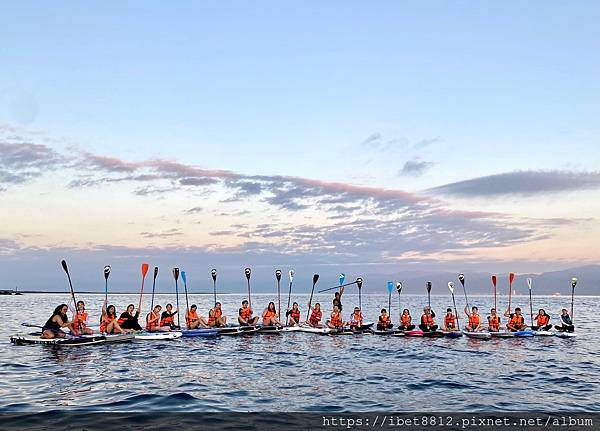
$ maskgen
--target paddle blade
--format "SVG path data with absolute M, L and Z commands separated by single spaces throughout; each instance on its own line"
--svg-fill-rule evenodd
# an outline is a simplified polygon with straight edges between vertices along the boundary
M 454 288 L 455 286 L 453 282 L 448 282 L 448 284 L 447 284 L 449 289 L 452 295 L 454 292 Z
M 145 278 L 149 268 L 149 265 L 146 263 L 142 263 L 141 268 L 141 272 L 143 277 Z
M 319 279 L 319 274 L 314 274 L 313 277 L 313 288 L 316 285 Z
M 464 287 L 465 282 L 465 278 L 464 273 L 463 275 L 462 273 L 458 275 L 458 278 L 463 287 Z
M 359 291 L 362 288 L 363 280 L 362 278 L 358 278 L 356 280 L 356 284 L 357 284 Z
M 64 260 L 62 260 L 61 263 L 63 269 L 67 274 L 69 273 L 66 261 Z
M 428 281 L 426 283 L 426 288 L 428 293 L 430 293 L 432 288 L 432 283 Z
M 526 280 L 528 287 L 531 292 L 532 289 L 532 280 L 531 278 L 527 278 Z
M 289 276 L 290 284 L 293 280 L 294 274 L 294 270 L 290 270 L 288 274 Z
M 497 277 L 496 275 L 492 275 L 491 278 L 493 286 L 496 287 L 497 283 Z
M 339 278 L 339 284 L 340 286 L 344 284 L 345 279 L 345 275 L 344 273 L 340 273 Z
M 186 272 L 184 271 L 181 272 L 181 277 L 184 283 L 185 285 L 186 283 Z
M 154 273 L 153 277 L 155 281 L 156 280 L 159 270 L 159 268 L 158 267 L 154 267 Z
M 278 282 L 281 280 L 282 272 L 282 271 L 278 269 L 278 270 L 275 271 L 275 275 Z
M 180 272 L 179 268 L 173 268 L 172 272 L 173 274 L 173 276 L 176 282 L 178 280 Z
M 107 265 L 106 267 L 105 265 L 103 272 L 104 272 L 104 276 L 105 280 L 108 280 L 111 270 L 111 266 Z
M 571 280 L 571 285 L 574 290 L 576 286 L 577 285 L 578 279 L 574 277 Z
M 388 281 L 387 284 L 387 289 L 389 294 L 391 294 L 392 293 L 394 289 L 394 285 L 392 281 Z
M 510 274 L 509 272 L 509 284 L 511 284 L 511 286 L 513 282 L 515 277 L 515 274 L 511 272 Z
M 211 272 L 211 276 L 214 282 L 216 282 L 217 276 L 217 271 L 216 269 L 212 269 Z
M 402 284 L 401 282 L 397 282 L 396 285 L 396 289 L 399 295 L 401 292 L 402 288 Z
M 251 270 L 248 266 L 246 269 L 245 267 L 244 273 L 245 271 L 245 275 L 248 281 L 250 280 L 251 274 Z

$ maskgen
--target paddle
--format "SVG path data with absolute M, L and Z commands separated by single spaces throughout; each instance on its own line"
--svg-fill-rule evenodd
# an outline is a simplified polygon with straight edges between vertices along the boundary
M 250 285 L 251 269 L 248 267 L 244 270 L 247 281 L 248 296 L 248 300 L 250 309 L 252 308 L 251 301 L 251 290 Z
M 448 287 L 451 293 L 453 303 L 457 326 L 457 330 L 460 330 L 459 319 L 458 313 L 457 311 L 454 293 L 454 288 L 455 286 L 453 282 L 449 282 L 448 285 Z
M 571 280 L 572 291 L 571 306 L 571 320 L 573 323 L 574 319 L 574 315 L 573 317 L 574 309 L 574 294 L 575 288 L 577 284 L 578 280 L 577 278 L 573 277 Z
M 426 282 L 426 287 L 428 295 L 428 305 L 431 310 L 431 305 L 430 294 L 432 287 L 432 283 L 429 281 Z
M 184 285 L 185 298 L 186 302 L 186 312 L 185 316 L 186 326 L 188 329 L 192 329 L 189 326 L 188 318 L 189 312 L 189 306 L 187 288 L 186 272 L 182 270 L 181 275 L 181 277 L 183 281 Z
M 321 293 L 329 291 L 336 289 L 340 289 L 343 287 L 349 286 L 355 284 L 357 284 L 357 281 L 353 281 L 348 283 L 335 286 L 321 290 L 318 291 L 318 293 Z
M 172 271 L 175 281 L 176 300 L 177 314 L 178 327 L 181 328 L 180 323 L 180 312 L 179 308 L 178 287 L 178 280 L 180 272 L 179 268 L 175 267 Z
M 66 274 L 68 278 L 69 285 L 72 298 L 75 309 L 73 313 L 75 318 L 77 311 L 77 303 L 75 297 L 74 289 L 73 288 L 71 278 L 68 269 L 67 264 L 65 260 L 62 260 L 61 263 L 62 267 Z M 78 326 L 78 328 L 81 329 L 81 324 L 79 321 Z
M 394 289 L 394 285 L 392 281 L 388 281 L 387 283 L 388 297 L 388 312 L 390 316 L 391 314 L 391 299 L 392 293 Z
M 339 285 L 340 291 L 341 293 L 341 288 L 343 284 L 345 279 L 345 275 L 344 273 L 340 273 L 339 278 Z
M 211 276 L 213 280 L 213 287 L 214 301 L 215 307 L 217 302 L 216 285 L 217 275 L 217 271 L 216 269 L 212 269 L 211 272 Z
M 311 306 L 314 292 L 315 286 L 318 281 L 319 277 L 319 274 L 314 274 L 313 277 L 313 281 L 311 293 L 308 305 L 307 320 L 309 319 L 311 311 Z
M 290 270 L 288 274 L 289 276 L 289 289 L 287 306 L 286 310 L 289 311 L 290 307 L 291 296 L 293 279 L 294 274 L 294 270 Z M 286 316 L 286 326 L 289 325 L 289 316 L 290 315 Z
M 529 290 L 530 309 L 531 323 L 532 328 L 534 325 L 533 313 L 532 298 L 532 280 L 531 278 L 527 278 L 526 280 Z
M 358 288 L 359 298 L 359 308 L 361 311 L 362 314 L 361 292 L 362 284 L 363 281 L 361 277 L 357 278 L 356 283 Z
M 491 278 L 493 286 L 494 298 L 494 307 L 496 310 L 497 312 L 497 277 L 496 275 L 492 275 Z
M 509 299 L 508 310 L 510 314 L 511 308 L 512 290 L 512 284 L 514 280 L 515 276 L 515 274 L 511 272 L 510 274 L 509 272 Z
M 111 267 L 108 265 L 104 267 L 105 288 L 105 302 L 108 303 L 107 299 L 108 285 L 108 279 L 111 271 Z
M 465 285 L 465 277 L 462 273 L 458 275 L 458 278 L 462 285 L 464 293 L 467 308 L 469 311 L 471 310 L 469 306 L 466 290 Z
M 402 311 L 400 299 L 400 296 L 402 288 L 402 284 L 401 282 L 397 282 L 396 285 L 396 289 L 398 293 L 398 297 L 399 313 L 400 320 L 401 322 Z
M 278 305 L 278 318 L 281 319 L 281 299 L 280 286 L 280 282 L 282 273 L 283 272 L 279 269 L 275 271 L 275 274 L 277 282 Z
M 138 306 L 137 310 L 139 315 L 141 315 L 141 307 L 143 295 L 145 278 L 147 274 L 149 267 L 150 266 L 146 263 L 142 263 L 141 267 L 142 279 L 140 297 Z M 105 275 L 106 277 L 106 272 Z
M 155 288 L 156 280 L 158 273 L 159 270 L 158 267 L 154 267 L 153 281 L 152 294 L 151 305 L 151 309 L 149 310 L 153 311 L 154 307 L 154 300 Z

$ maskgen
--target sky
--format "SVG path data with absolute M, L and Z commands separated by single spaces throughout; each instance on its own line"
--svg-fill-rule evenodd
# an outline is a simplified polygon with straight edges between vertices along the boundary
M 112 263 L 120 290 L 136 289 L 141 261 L 165 268 L 180 266 L 206 280 L 211 268 L 217 268 L 233 290 L 244 288 L 243 267 L 254 267 L 259 282 L 268 283 L 275 268 L 295 269 L 306 283 L 316 271 L 333 283 L 341 270 L 354 275 L 422 270 L 539 272 L 598 263 L 600 196 L 600 57 L 600 31 L 596 23 L 600 5 L 595 1 L 419 2 L 268 2 L 46 2 L 24 1 L 4 5 L 0 35 L 0 269 L 3 273 L 1 288 L 64 289 L 59 259 L 67 259 L 85 289 L 102 289 L 102 266 Z

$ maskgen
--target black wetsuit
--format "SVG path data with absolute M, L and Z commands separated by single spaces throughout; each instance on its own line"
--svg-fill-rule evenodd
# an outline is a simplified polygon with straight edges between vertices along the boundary
M 61 327 L 60 325 L 53 320 L 54 317 L 58 315 L 65 322 L 67 321 L 66 316 L 58 314 L 55 314 L 50 317 L 44 325 L 42 329 L 42 332 L 47 330 L 55 333 L 60 332 L 62 332 Z
M 143 329 L 140 326 L 138 321 L 139 315 L 139 311 L 137 311 L 134 316 L 130 315 L 128 312 L 123 312 L 119 318 L 121 329 L 130 329 L 139 331 Z

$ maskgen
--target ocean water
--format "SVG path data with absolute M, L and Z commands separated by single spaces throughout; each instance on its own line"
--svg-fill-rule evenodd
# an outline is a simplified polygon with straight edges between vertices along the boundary
M 55 306 L 68 300 L 68 295 L 45 294 L 0 297 L 0 307 L 4 312 L 0 353 L 0 412 L 34 412 L 52 410 L 211 412 L 235 411 L 354 412 L 379 411 L 554 411 L 558 409 L 573 411 L 600 411 L 600 324 L 595 316 L 600 304 L 599 297 L 576 297 L 575 316 L 579 337 L 570 339 L 543 337 L 481 341 L 466 338 L 452 339 L 432 339 L 389 337 L 369 335 L 333 336 L 299 333 L 206 339 L 200 338 L 77 347 L 15 346 L 9 343 L 10 335 L 35 331 L 21 326 L 21 321 L 43 325 Z M 388 306 L 388 295 L 362 295 L 362 306 L 368 320 L 376 320 L 380 309 Z M 534 297 L 534 308 L 544 307 L 554 318 L 562 307 L 570 307 L 570 297 Z M 92 323 L 97 321 L 104 295 L 86 294 L 77 299 L 85 299 Z M 410 308 L 414 318 L 418 318 L 427 298 L 408 295 L 401 297 L 403 307 Z M 235 317 L 242 295 L 220 295 L 226 315 Z M 112 295 L 108 302 L 117 304 L 118 313 L 129 303 L 137 303 L 138 295 Z M 197 303 L 203 316 L 213 300 L 211 295 L 189 295 L 190 303 Z M 451 302 L 450 297 L 432 296 L 432 305 L 440 317 Z M 254 310 L 261 311 L 275 295 L 253 294 Z M 487 310 L 492 305 L 493 297 L 471 297 L 469 302 Z M 325 316 L 330 313 L 332 295 L 317 295 L 314 300 L 322 303 Z M 356 295 L 344 294 L 345 317 L 358 300 Z M 529 322 L 528 297 L 515 297 L 512 304 L 523 308 Z M 309 295 L 294 295 L 305 315 Z M 174 295 L 157 295 L 155 303 L 175 302 Z M 398 297 L 392 296 L 392 317 L 398 321 Z M 149 310 L 150 298 L 144 297 L 144 310 Z M 457 297 L 459 307 L 465 306 L 461 297 Z M 183 310 L 186 302 L 182 295 L 180 305 Z

